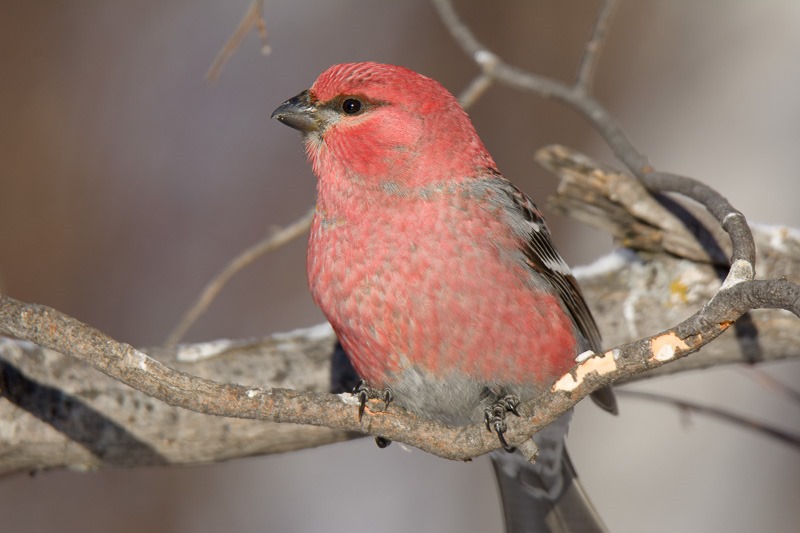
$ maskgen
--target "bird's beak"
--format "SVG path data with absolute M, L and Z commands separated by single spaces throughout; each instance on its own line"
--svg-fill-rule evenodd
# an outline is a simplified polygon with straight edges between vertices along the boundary
M 312 104 L 308 90 L 307 90 L 286 101 L 273 111 L 271 118 L 275 118 L 286 125 L 305 133 L 315 131 L 321 129 L 321 123 L 316 106 Z

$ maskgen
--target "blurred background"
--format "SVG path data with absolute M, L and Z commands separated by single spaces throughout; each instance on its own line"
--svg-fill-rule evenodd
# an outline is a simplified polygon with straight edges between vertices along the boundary
M 247 9 L 250 0 L 3 1 L 0 13 L 0 290 L 17 299 L 50 305 L 133 345 L 161 344 L 203 286 L 233 256 L 263 236 L 272 225 L 284 225 L 301 216 L 314 203 L 315 183 L 296 133 L 268 118 L 275 106 L 310 85 L 318 73 L 333 63 L 368 59 L 405 65 L 435 78 L 458 94 L 476 73 L 476 67 L 456 48 L 427 0 L 397 2 L 268 0 L 265 11 L 273 54 L 263 58 L 256 34 L 249 35 L 213 85 L 204 82 L 204 73 Z M 800 155 L 800 3 L 786 1 L 640 0 L 621 3 L 599 66 L 595 92 L 622 124 L 632 141 L 659 168 L 695 176 L 722 191 L 750 220 L 800 227 Z M 319 449 L 194 468 L 78 473 L 62 471 L 0 479 L 0 513 L 4 532 L 186 532 L 427 531 L 501 531 L 500 509 L 488 459 L 456 464 L 397 445 L 380 451 L 369 438 Z M 683 416 L 671 407 L 623 399 L 620 416 L 613 419 L 588 404 L 579 407 L 569 442 L 581 478 L 613 532 L 795 531 L 800 520 L 800 454 L 785 445 L 709 418 Z M 457 9 L 490 48 L 512 63 L 563 80 L 571 80 L 598 3 L 581 0 L 456 1 Z M 613 163 L 596 134 L 572 111 L 530 95 L 495 86 L 469 112 L 502 171 L 542 205 L 556 182 L 532 162 L 534 150 L 557 141 Z M 187 340 L 256 336 L 322 322 L 306 288 L 303 238 L 239 273 L 191 331 Z M 729 407 L 791 431 L 800 429 L 800 408 L 761 388 L 739 368 L 725 368 L 634 385 Z M 559 246 L 570 264 L 584 264 L 611 249 L 610 237 L 550 213 L 549 220 Z M 800 364 L 786 363 L 764 367 L 787 384 L 800 384 Z

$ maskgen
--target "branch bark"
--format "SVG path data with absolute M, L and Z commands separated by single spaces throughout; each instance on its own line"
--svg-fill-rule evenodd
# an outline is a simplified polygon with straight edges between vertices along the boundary
M 619 346 L 583 360 L 540 398 L 521 406 L 522 419 L 512 421 L 505 439 L 517 446 L 588 394 L 613 381 L 630 380 L 657 369 L 676 369 L 743 360 L 751 362 L 797 356 L 799 322 L 783 309 L 800 317 L 800 287 L 798 282 L 798 232 L 766 227 L 755 240 L 743 216 L 717 192 L 694 179 L 654 170 L 604 108 L 589 95 L 593 70 L 614 2 L 606 1 L 572 86 L 513 67 L 488 50 L 459 19 L 449 0 L 433 0 L 446 27 L 482 71 L 463 98 L 465 105 L 477 99 L 494 81 L 560 101 L 576 110 L 593 125 L 643 188 L 617 174 L 568 153 L 554 153 L 543 159 L 555 172 L 573 177 L 589 193 L 586 201 L 604 197 L 605 208 L 617 208 L 618 219 L 597 212 L 583 217 L 604 221 L 625 243 L 647 250 L 642 256 L 620 252 L 583 271 L 585 289 L 604 330 L 623 337 Z M 105 374 L 173 407 L 163 409 L 164 425 L 152 425 L 157 404 L 142 397 L 103 393 L 121 385 L 92 378 L 67 384 L 73 366 L 57 354 L 15 341 L 3 341 L 0 414 L 11 422 L 0 433 L 4 446 L 5 472 L 66 465 L 87 468 L 126 464 L 162 464 L 204 461 L 223 450 L 215 459 L 303 447 L 348 437 L 342 431 L 358 431 L 401 441 L 446 458 L 466 460 L 499 447 L 496 438 L 478 426 L 451 428 L 418 418 L 394 405 L 383 411 L 383 402 L 371 402 L 362 419 L 357 414 L 357 400 L 350 394 L 325 394 L 327 378 L 300 385 L 285 380 L 291 373 L 265 374 L 244 372 L 234 364 L 202 377 L 201 367 L 183 368 L 189 353 L 198 366 L 220 357 L 235 359 L 234 348 L 259 344 L 228 341 L 180 348 L 172 359 L 161 354 L 166 364 L 55 310 L 0 296 L 0 332 L 82 360 Z M 210 417 L 202 417 L 182 425 L 176 421 L 189 416 L 178 407 L 200 413 L 258 421 L 242 422 L 264 430 L 266 422 L 297 423 L 334 429 L 304 428 L 294 437 L 270 444 L 243 442 L 234 454 L 228 419 L 218 427 L 201 429 Z M 717 270 L 714 265 L 727 265 L 725 250 L 704 252 L 703 240 L 682 229 L 688 219 L 700 229 L 702 220 L 658 193 L 677 192 L 702 204 L 730 239 L 730 269 Z M 737 326 L 734 345 L 711 361 L 686 357 L 716 339 L 744 316 Z M 38 441 L 23 441 L 27 424 L 47 424 L 36 436 L 69 439 L 59 443 L 62 449 L 70 448 L 70 460 Z M 277 368 L 295 368 L 284 343 L 296 338 L 284 335 L 265 340 L 278 359 L 272 361 Z M 755 280 L 756 242 L 769 263 L 762 271 L 769 279 Z M 214 435 L 216 444 L 199 452 L 185 435 L 197 435 L 205 443 Z M 53 362 L 58 369 L 44 376 L 35 373 Z M 662 217 L 658 204 L 677 215 Z M 243 376 L 262 378 L 248 384 Z M 663 323 L 678 324 L 661 332 Z M 35 449 L 47 451 L 31 458 Z M 657 196 L 649 200 L 646 188 Z M 562 209 L 575 209 L 566 201 Z M 657 318 L 652 328 L 647 320 Z
M 497 447 L 497 441 L 481 427 L 447 428 L 417 418 L 392 405 L 385 413 L 382 402 L 370 403 L 362 421 L 358 421 L 355 399 L 350 395 L 329 395 L 329 358 L 335 342 L 330 327 L 322 326 L 255 340 L 221 341 L 161 349 L 137 350 L 53 310 L 4 298 L 0 307 L 0 331 L 63 351 L 135 386 L 141 393 L 59 352 L 19 340 L 7 339 L 0 341 L 0 473 L 64 467 L 90 469 L 106 467 L 204 463 L 257 454 L 275 453 L 320 445 L 371 433 L 408 443 L 452 459 L 469 458 Z M 629 188 L 624 175 L 556 146 L 538 156 L 563 178 L 556 206 L 568 199 L 566 210 L 609 229 L 616 222 L 618 238 L 651 243 L 642 254 L 624 249 L 576 271 L 608 344 L 619 345 L 660 331 L 664 324 L 677 323 L 691 315 L 720 288 L 722 271 L 710 263 L 680 257 L 691 245 L 673 247 L 671 243 L 692 241 L 687 235 L 677 235 L 683 225 L 642 217 L 642 206 L 651 201 L 643 188 Z M 757 362 L 800 357 L 800 322 L 792 314 L 776 309 L 752 311 L 749 322 L 725 333 L 694 356 L 663 366 L 652 354 L 677 355 L 694 347 L 694 331 L 727 329 L 726 317 L 767 300 L 796 310 L 800 301 L 791 282 L 800 281 L 800 232 L 786 228 L 758 227 L 754 229 L 762 277 L 789 279 L 756 282 L 760 301 L 743 300 L 740 290 L 754 285 L 737 284 L 707 305 L 707 323 L 682 325 L 671 330 L 675 337 L 661 334 L 623 347 L 617 363 L 615 371 L 566 382 L 577 387 L 536 404 L 536 415 L 513 423 L 508 438 L 517 443 L 599 385 L 617 378 L 632 380 L 655 375 L 736 362 Z M 331 426 L 325 427 L 274 422 L 298 422 Z M 604 360 L 594 357 L 585 365 Z

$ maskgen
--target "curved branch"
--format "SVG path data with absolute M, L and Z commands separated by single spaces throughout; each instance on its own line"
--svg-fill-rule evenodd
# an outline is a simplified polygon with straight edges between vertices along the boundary
M 462 48 L 488 76 L 507 85 L 560 101 L 577 111 L 592 124 L 622 163 L 653 192 L 677 192 L 703 204 L 718 221 L 730 236 L 733 246 L 731 261 L 733 266 L 728 284 L 754 278 L 755 246 L 744 216 L 730 205 L 724 197 L 711 188 L 695 179 L 657 171 L 650 165 L 646 157 L 636 149 L 610 114 L 601 104 L 589 96 L 585 84 L 570 86 L 543 76 L 527 72 L 504 62 L 477 39 L 466 25 L 461 21 L 449 0 L 432 0 L 448 30 Z M 606 4 L 600 18 L 605 26 L 611 10 Z
M 356 398 L 349 394 L 334 395 L 277 388 L 265 388 L 213 381 L 172 369 L 128 345 L 118 342 L 95 329 L 48 307 L 23 303 L 6 296 L 0 296 L 0 332 L 36 343 L 84 361 L 104 373 L 167 404 L 207 414 L 269 421 L 321 425 L 335 429 L 357 431 L 401 441 L 445 458 L 463 460 L 483 454 L 498 447 L 498 442 L 479 425 L 452 428 L 419 418 L 395 406 L 381 412 L 382 402 L 371 403 L 362 420 L 358 419 Z M 754 306 L 773 307 L 779 305 L 800 314 L 800 288 L 784 280 L 742 282 L 723 290 L 706 305 L 701 320 L 696 315 L 665 332 L 623 345 L 584 362 L 555 385 L 551 394 L 522 406 L 523 416 L 535 409 L 535 414 L 514 422 L 506 438 L 513 444 L 522 442 L 594 390 L 612 381 L 642 373 L 693 353 L 723 332 L 740 315 Z
M 356 397 L 350 394 L 333 395 L 319 392 L 304 392 L 291 389 L 253 387 L 232 383 L 222 383 L 174 370 L 127 344 L 119 342 L 86 324 L 46 306 L 24 303 L 0 294 L 0 333 L 33 342 L 83 361 L 109 376 L 170 405 L 206 414 L 275 422 L 308 424 L 385 436 L 391 440 L 398 440 L 449 459 L 464 459 L 485 453 L 497 447 L 496 439 L 474 428 L 451 428 L 418 418 L 395 406 L 390 409 L 389 416 L 378 416 L 369 409 L 359 421 Z
M 692 401 L 660 394 L 642 391 L 623 390 L 619 392 L 621 396 L 644 399 L 651 401 L 671 404 L 683 411 L 694 412 L 722 420 L 735 425 L 750 429 L 795 447 L 800 447 L 800 437 L 778 428 L 767 425 L 758 420 L 737 414 L 729 410 L 706 405 L 702 405 Z
M 53 352 L 38 353 L 32 345 L 22 348 L 19 342 L 0 342 L 0 419 L 15 429 L 0 434 L 0 445 L 5 451 L 0 472 L 63 466 L 90 468 L 113 465 L 178 464 L 206 462 L 259 453 L 273 453 L 329 443 L 366 432 L 402 441 L 449 458 L 466 458 L 497 447 L 497 441 L 481 428 L 447 428 L 419 420 L 393 406 L 385 413 L 382 402 L 373 403 L 360 424 L 353 396 L 325 394 L 330 380 L 329 360 L 335 340 L 329 327 L 272 336 L 264 340 L 217 341 L 148 351 L 173 369 L 56 311 L 2 297 L 0 304 L 0 331 L 36 342 L 85 361 L 128 384 L 168 403 L 201 412 L 264 420 L 327 425 L 337 429 L 208 417 L 153 401 L 114 380 L 91 374 L 92 370 Z M 563 178 L 558 196 L 570 196 L 569 214 L 592 213 L 587 219 L 630 243 L 646 243 L 652 259 L 645 263 L 632 252 L 618 252 L 576 272 L 607 342 L 623 345 L 609 357 L 589 359 L 560 384 L 570 393 L 554 395 L 556 401 L 536 404 L 538 417 L 515 425 L 520 439 L 555 416 L 603 380 L 629 381 L 654 375 L 735 362 L 757 362 L 800 356 L 800 322 L 784 311 L 754 311 L 749 329 L 725 334 L 697 355 L 665 365 L 660 360 L 685 344 L 694 349 L 727 327 L 740 310 L 766 303 L 798 311 L 797 286 L 785 280 L 747 282 L 724 289 L 703 312 L 704 321 L 684 323 L 665 334 L 627 345 L 630 341 L 690 314 L 719 288 L 718 274 L 682 225 L 672 221 L 635 181 L 561 147 L 543 149 L 538 158 Z M 762 275 L 800 280 L 800 231 L 776 227 L 756 227 Z M 235 385 L 211 381 L 203 377 L 240 382 Z M 703 262 L 697 263 L 674 256 L 689 257 Z M 2 440 L 12 433 L 18 440 Z

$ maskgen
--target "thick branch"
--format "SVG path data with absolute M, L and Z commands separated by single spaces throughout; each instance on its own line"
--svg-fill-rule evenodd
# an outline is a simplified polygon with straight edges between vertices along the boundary
M 644 265 L 626 256 L 617 256 L 614 268 L 594 275 L 603 278 L 621 276 L 619 283 L 639 282 L 638 286 L 627 286 L 621 312 L 607 314 L 624 317 L 633 339 L 641 335 L 636 323 L 637 307 L 653 288 L 653 276 L 637 277 L 644 270 L 664 262 L 666 275 L 678 277 L 651 292 L 662 296 L 666 285 L 679 304 L 707 300 L 701 309 L 670 329 L 622 345 L 584 361 L 554 385 L 551 393 L 520 407 L 524 418 L 513 421 L 506 437 L 511 444 L 519 444 L 598 387 L 637 376 L 677 360 L 706 346 L 752 308 L 780 308 L 800 316 L 800 289 L 794 281 L 783 279 L 754 280 L 755 244 L 744 217 L 717 192 L 696 180 L 654 170 L 633 146 L 605 109 L 588 95 L 596 51 L 588 48 L 574 87 L 508 66 L 474 38 L 470 30 L 460 22 L 448 0 L 434 0 L 447 27 L 484 72 L 465 97 L 465 102 L 478 98 L 493 80 L 563 102 L 578 111 L 598 130 L 617 156 L 651 192 L 678 192 L 703 204 L 731 238 L 731 268 L 720 287 L 717 271 L 705 272 L 711 281 L 703 285 L 704 274 L 696 269 L 693 279 L 685 278 L 693 264 L 663 255 Z M 222 383 L 171 368 L 143 353 L 51 308 L 22 303 L 0 295 L 0 332 L 52 349 L 88 363 L 109 376 L 169 405 L 202 413 L 271 422 L 291 422 L 373 434 L 401 441 L 450 459 L 467 459 L 487 452 L 499 446 L 495 438 L 478 426 L 451 428 L 420 419 L 393 405 L 385 412 L 371 410 L 383 405 L 374 402 L 360 421 L 352 395 L 329 395 L 312 386 L 304 391 L 277 386 L 269 388 L 237 383 Z M 2 364 L 2 407 L 13 403 L 11 417 L 31 413 L 64 432 L 63 416 L 45 410 L 31 398 L 54 401 L 63 395 L 58 382 L 49 389 L 22 372 L 17 364 Z M 116 419 L 111 426 L 127 445 L 140 446 L 139 457 L 158 465 L 172 461 L 159 447 L 164 441 L 145 444 Z M 775 312 L 768 320 L 792 319 L 792 325 L 781 329 L 796 337 L 779 355 L 786 356 L 797 347 L 797 321 L 785 313 Z M 607 3 L 591 41 L 600 46 L 612 3 Z M 90 449 L 100 449 L 107 432 L 85 433 Z M 757 328 L 753 336 L 759 360 L 766 359 Z M 59 404 L 72 414 L 72 398 Z M 8 470 L 31 468 L 21 461 Z M 315 442 L 341 437 L 329 433 Z M 107 463 L 100 459 L 88 466 L 101 466 Z M 676 249 L 664 245 L 663 250 L 676 254 Z M 91 420 L 99 424 L 105 419 L 100 415 Z M 119 456 L 110 453 L 104 456 L 119 461 Z M 698 297 L 707 286 L 713 289 Z M 53 354 L 42 352 L 44 360 Z M 240 381 L 234 373 L 230 381 Z M 227 375 L 214 374 L 218 380 Z
M 71 358 L 29 343 L 7 339 L 0 343 L 0 422 L 10 430 L 0 433 L 0 473 L 56 467 L 87 468 L 211 462 L 256 454 L 273 453 L 320 445 L 362 434 L 317 427 L 202 415 L 155 400 Z M 325 395 L 329 381 L 329 359 L 334 341 L 330 327 L 319 327 L 257 340 L 225 341 L 180 346 L 177 350 L 146 350 L 151 355 L 180 372 L 240 384 L 232 386 L 213 384 L 221 394 L 215 398 L 203 380 L 196 407 L 210 410 L 211 404 L 228 404 L 229 413 L 240 401 L 251 402 L 247 392 L 269 387 L 314 393 L 282 408 L 319 413 L 332 408 L 331 420 L 338 428 L 387 434 L 391 425 L 397 436 L 410 431 L 429 431 L 440 438 L 439 444 L 452 450 L 446 439 L 455 438 L 462 452 L 474 445 L 481 451 L 498 445 L 482 428 L 463 428 L 442 432 L 440 428 L 421 424 L 409 430 L 405 414 L 392 407 L 391 416 L 367 414 L 359 427 L 350 396 Z M 619 252 L 576 271 L 609 345 L 620 344 L 657 331 L 664 323 L 676 323 L 687 316 L 719 287 L 718 273 L 713 267 L 660 254 L 645 263 L 632 252 Z M 727 332 L 693 356 L 630 379 L 728 363 L 800 358 L 800 321 L 782 310 L 752 311 L 752 321 L 743 332 Z M 756 228 L 762 274 L 800 279 L 800 239 L 795 231 L 784 228 Z M 89 351 L 112 350 L 116 342 L 93 333 L 94 342 L 83 345 Z M 68 330 L 51 316 L 44 335 L 63 335 Z M 280 417 L 261 411 L 260 405 L 251 412 L 253 417 L 271 420 Z M 191 385 L 183 381 L 183 394 L 196 395 Z M 158 365 L 142 358 L 148 370 Z M 138 370 L 138 356 L 128 355 Z M 271 396 L 254 393 L 265 400 Z M 422 446 L 433 441 L 421 439 Z
M 79 358 L 166 404 L 159 403 L 62 355 L 10 339 L 1 344 L 0 419 L 14 427 L 0 435 L 4 452 L 0 472 L 67 466 L 83 468 L 126 465 L 193 463 L 314 446 L 350 437 L 349 433 L 316 427 L 261 422 L 296 422 L 382 435 L 451 458 L 468 458 L 497 447 L 497 441 L 479 427 L 445 428 L 416 418 L 393 406 L 387 413 L 369 411 L 359 424 L 352 395 L 327 395 L 333 336 L 329 328 L 279 335 L 260 341 L 223 341 L 147 351 L 163 363 L 49 308 L 28 305 L 3 297 L 0 307 L 0 330 Z M 756 228 L 762 276 L 791 280 L 751 281 L 732 285 L 711 299 L 721 285 L 720 272 L 710 265 L 674 256 L 696 256 L 698 244 L 679 223 L 654 210 L 657 206 L 642 187 L 632 187 L 630 178 L 558 146 L 540 152 L 537 158 L 563 178 L 555 204 L 568 206 L 566 211 L 608 229 L 632 243 L 647 242 L 648 262 L 630 251 L 618 252 L 576 272 L 609 345 L 622 344 L 659 331 L 664 323 L 678 323 L 711 298 L 702 311 L 671 330 L 618 348 L 617 357 L 593 358 L 581 365 L 599 371 L 587 379 L 579 372 L 560 383 L 560 393 L 536 405 L 538 416 L 515 425 L 508 438 L 518 442 L 602 383 L 733 362 L 755 362 L 800 356 L 800 322 L 786 311 L 762 310 L 748 314 L 749 320 L 706 347 L 700 354 L 661 367 L 666 360 L 687 354 L 726 329 L 744 310 L 768 305 L 798 311 L 798 288 L 790 282 L 800 281 L 800 233 L 786 228 Z M 253 420 L 212 417 L 187 411 L 180 408 Z

